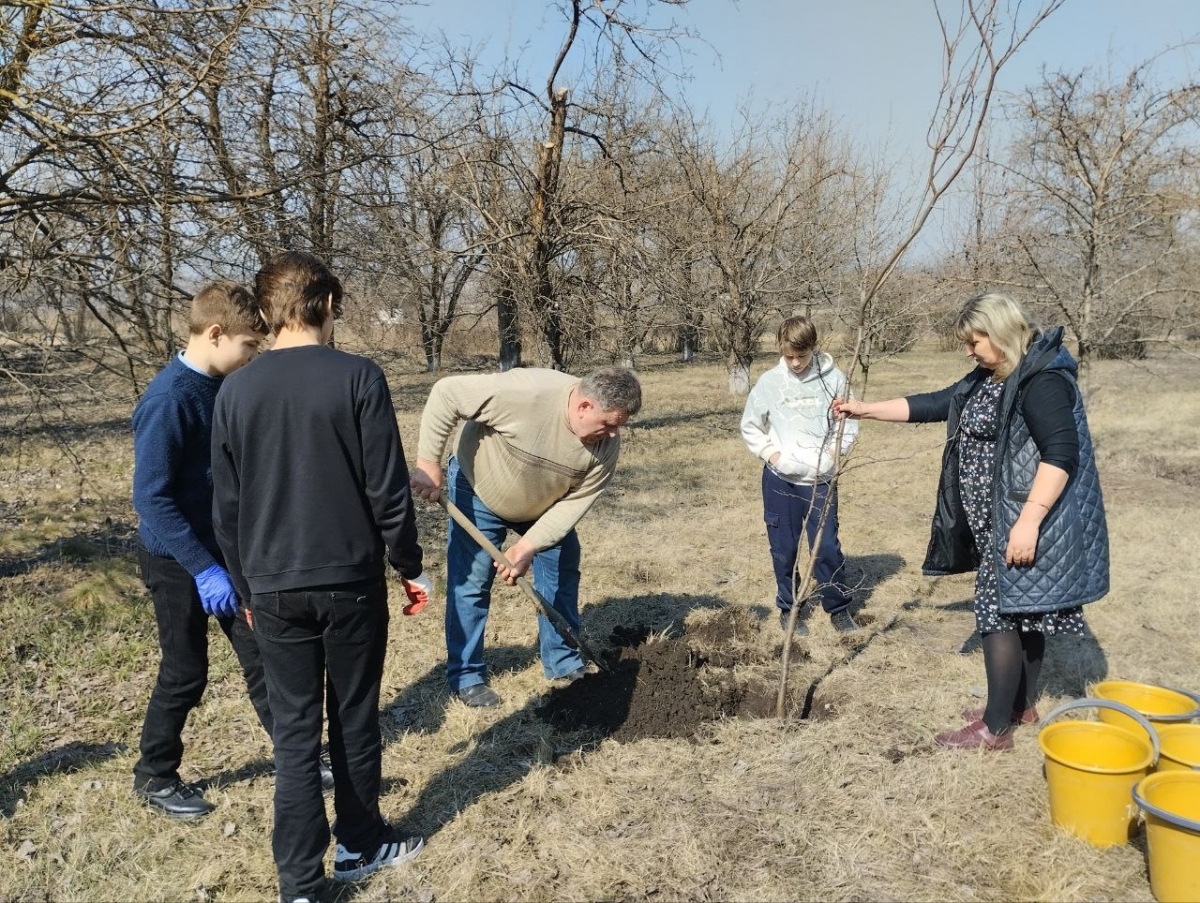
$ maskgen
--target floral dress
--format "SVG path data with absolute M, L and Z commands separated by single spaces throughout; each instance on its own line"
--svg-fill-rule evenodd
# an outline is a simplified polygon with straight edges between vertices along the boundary
M 960 421 L 959 449 L 959 476 L 961 495 L 970 528 L 981 556 L 981 565 L 977 572 L 974 603 L 977 629 L 980 635 L 1002 631 L 1035 631 L 1045 633 L 1083 634 L 1085 630 L 1082 609 L 1078 607 L 1043 614 L 1021 615 L 1005 615 L 1000 612 L 998 587 L 995 570 L 989 564 L 993 557 L 994 547 L 992 529 L 992 489 L 994 484 L 995 450 L 998 427 L 998 409 L 1004 383 L 987 380 L 982 383 L 965 404 Z

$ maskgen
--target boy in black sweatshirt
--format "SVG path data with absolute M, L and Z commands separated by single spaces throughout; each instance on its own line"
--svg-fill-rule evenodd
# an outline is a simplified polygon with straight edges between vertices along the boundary
M 238 599 L 225 568 L 213 531 L 210 438 L 215 399 L 223 378 L 255 358 L 266 329 L 250 291 L 232 281 L 209 282 L 192 298 L 188 345 L 151 382 L 133 411 L 134 453 L 133 505 L 139 516 L 139 557 L 142 576 L 153 600 L 162 658 L 140 737 L 140 757 L 134 768 L 134 791 L 150 805 L 174 819 L 199 819 L 215 808 L 197 789 L 181 780 L 178 770 L 183 756 L 182 732 L 188 715 L 201 701 L 208 675 L 208 617 L 215 617 L 239 659 L 256 713 L 269 736 L 273 728 L 261 661 L 253 635 L 238 613 Z
M 326 695 L 330 756 L 334 773 L 337 846 L 334 879 L 357 880 L 382 866 L 412 860 L 424 846 L 422 838 L 400 834 L 380 814 L 381 744 L 378 707 L 389 616 L 385 572 L 387 563 L 398 571 L 412 608 L 426 605 L 433 589 L 424 572 L 409 489 L 409 474 L 384 373 L 374 362 L 327 346 L 342 305 L 342 285 L 322 261 L 308 253 L 287 252 L 269 261 L 256 275 L 256 300 L 276 339 L 273 349 L 224 385 L 217 399 L 212 438 L 215 529 L 236 584 L 247 596 L 275 717 L 276 782 L 273 845 L 282 901 L 320 897 L 325 885 L 323 859 L 330 837 L 316 765 Z

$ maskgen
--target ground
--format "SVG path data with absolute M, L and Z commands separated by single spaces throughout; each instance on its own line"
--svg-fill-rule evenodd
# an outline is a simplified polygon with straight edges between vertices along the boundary
M 784 719 L 773 718 L 782 651 L 758 491 L 759 468 L 737 435 L 742 400 L 728 395 L 719 362 L 641 361 L 647 406 L 627 431 L 617 479 L 582 525 L 584 629 L 614 668 L 563 688 L 545 682 L 537 661 L 534 608 L 517 589 L 498 588 L 486 639 L 493 685 L 505 700 L 497 710 L 472 710 L 450 699 L 444 685 L 444 650 L 438 605 L 413 618 L 399 616 L 396 589 L 383 697 L 385 814 L 430 838 L 420 859 L 339 893 L 342 900 L 793 900 L 1150 900 L 1144 842 L 1097 850 L 1050 825 L 1036 729 L 1021 729 L 1010 755 L 965 754 L 934 748 L 930 738 L 983 696 L 984 676 L 970 608 L 971 576 L 930 580 L 920 575 L 943 435 L 939 426 L 866 425 L 841 483 L 842 533 L 864 631 L 839 637 L 819 612 L 808 636 L 793 639 Z M 22 398 L 5 388 L 0 400 L 0 808 L 4 813 L 0 900 L 264 900 L 276 894 L 270 847 L 272 785 L 269 744 L 257 727 L 232 655 L 214 629 L 210 689 L 189 725 L 183 776 L 203 783 L 219 811 L 193 826 L 164 822 L 129 793 L 138 730 L 156 665 L 153 616 L 131 552 L 129 396 L 75 395 L 35 418 Z M 1174 351 L 1135 365 L 1100 361 L 1088 376 L 1087 395 L 1112 539 L 1112 592 L 1087 610 L 1089 635 L 1051 641 L 1041 703 L 1044 711 L 1108 676 L 1200 689 L 1200 641 L 1195 630 L 1200 452 L 1200 359 Z M 863 392 L 869 399 L 943 387 L 966 370 L 962 357 L 929 348 L 877 363 Z M 415 449 L 420 409 L 434 376 L 389 372 L 406 449 Z M 444 513 L 424 504 L 418 517 L 430 571 L 444 583 Z M 766 354 L 755 362 L 754 377 L 774 363 Z

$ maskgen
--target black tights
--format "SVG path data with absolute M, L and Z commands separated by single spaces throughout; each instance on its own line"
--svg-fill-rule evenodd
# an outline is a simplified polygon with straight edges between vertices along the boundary
M 1045 636 L 1042 632 L 1017 630 L 988 633 L 982 637 L 982 642 L 988 689 L 987 704 L 983 719 L 989 730 L 997 734 L 1008 731 L 1013 714 L 1033 706 L 1036 699 L 1037 685 L 1045 649 Z

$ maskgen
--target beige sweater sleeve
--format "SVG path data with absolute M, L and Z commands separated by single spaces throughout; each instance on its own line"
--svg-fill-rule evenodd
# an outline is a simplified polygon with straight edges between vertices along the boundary
M 480 419 L 495 396 L 496 379 L 492 374 L 443 377 L 434 384 L 423 411 L 420 427 L 417 452 L 418 458 L 441 464 L 450 437 L 459 421 L 464 420 Z

